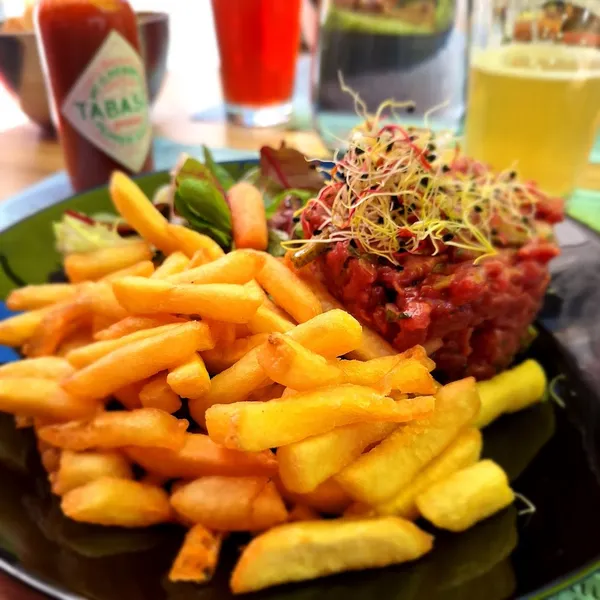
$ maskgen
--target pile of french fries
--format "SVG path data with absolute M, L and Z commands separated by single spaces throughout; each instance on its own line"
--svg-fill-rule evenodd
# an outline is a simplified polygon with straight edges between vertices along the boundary
M 266 253 L 244 249 L 225 254 L 209 237 L 166 221 L 131 179 L 115 172 L 109 189 L 116 208 L 141 237 L 117 247 L 64 258 L 69 283 L 33 285 L 12 291 L 6 305 L 22 313 L 0 322 L 0 343 L 21 348 L 24 360 L 0 366 L 0 410 L 14 414 L 18 427 L 33 427 L 53 492 L 62 497 L 62 512 L 75 521 L 122 527 L 143 527 L 166 522 L 179 522 L 189 530 L 169 576 L 172 581 L 208 582 L 217 566 L 221 542 L 230 532 L 245 531 L 255 535 L 240 557 L 231 578 L 232 591 L 241 593 L 347 570 L 377 567 L 416 559 L 432 549 L 433 537 L 412 522 L 421 516 L 439 528 L 460 532 L 510 504 L 514 497 L 502 468 L 488 460 L 479 461 L 483 439 L 478 429 L 502 413 L 526 407 L 541 397 L 545 386 L 543 371 L 531 360 L 516 375 L 506 374 L 500 390 L 488 381 L 483 411 L 476 383 L 471 377 L 442 387 L 430 375 L 435 365 L 421 346 L 399 354 L 335 303 L 320 284 Z M 167 257 L 158 267 L 151 261 L 156 248 Z M 519 394 L 517 382 L 527 382 L 526 398 Z

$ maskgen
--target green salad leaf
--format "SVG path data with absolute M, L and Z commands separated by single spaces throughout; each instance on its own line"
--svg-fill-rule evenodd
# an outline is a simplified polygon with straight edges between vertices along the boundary
M 236 182 L 236 181 L 223 166 L 217 163 L 216 162 L 210 150 L 207 146 L 203 146 L 204 164 L 210 171 L 215 180 L 219 183 L 226 193 Z
M 264 194 L 266 215 L 267 219 L 272 218 L 279 208 L 282 202 L 287 197 L 292 196 L 301 200 L 303 206 L 315 195 L 314 191 L 294 188 L 293 188 L 280 191 L 273 196 L 269 196 L 267 193 Z
M 232 239 L 232 230 L 231 215 L 225 199 L 213 183 L 207 180 L 201 180 L 190 177 L 179 178 L 179 175 L 176 179 L 175 208 L 178 213 L 187 220 L 189 227 L 209 236 L 226 250 L 231 249 Z
M 55 238 L 57 251 L 64 255 L 75 253 L 86 253 L 105 248 L 125 245 L 140 238 L 124 238 L 120 236 L 116 228 L 117 220 L 114 221 L 114 226 L 88 218 L 88 222 L 65 213 L 60 221 L 54 222 L 52 225 Z
M 269 228 L 268 233 L 268 245 L 266 251 L 273 256 L 277 257 L 281 257 L 285 255 L 286 251 L 281 245 L 282 241 L 286 241 L 290 238 L 285 232 L 275 229 Z

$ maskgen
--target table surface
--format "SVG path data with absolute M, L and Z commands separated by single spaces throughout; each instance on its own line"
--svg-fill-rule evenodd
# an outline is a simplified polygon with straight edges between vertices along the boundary
M 250 129 L 219 122 L 192 121 L 189 116 L 193 110 L 193 105 L 181 99 L 189 90 L 181 86 L 181 78 L 170 74 L 167 79 L 153 112 L 155 135 L 160 135 L 180 143 L 197 145 L 204 144 L 216 148 L 233 148 L 243 150 L 257 150 L 263 145 L 277 145 L 283 140 L 288 144 L 311 156 L 324 156 L 326 151 L 315 132 L 298 132 L 279 129 Z M 39 128 L 30 122 L 0 133 L 0 200 L 6 199 L 65 167 L 58 140 L 43 136 Z M 590 164 L 579 183 L 580 187 L 600 190 L 600 166 Z
M 184 144 L 204 144 L 216 148 L 233 148 L 241 150 L 258 150 L 263 144 L 278 145 L 282 141 L 311 156 L 323 156 L 326 151 L 314 132 L 295 132 L 278 129 L 247 129 L 220 122 L 209 122 L 193 121 L 189 118 L 190 110 L 181 104 L 182 93 L 174 77 L 169 75 L 154 110 L 153 117 L 156 134 Z M 35 124 L 27 123 L 0 133 L 0 202 L 64 168 L 64 163 L 60 147 L 56 139 L 45 137 Z M 0 573 L 0 598 L 8 600 L 43 600 L 45 596 Z M 579 183 L 581 187 L 600 190 L 600 165 L 590 164 Z

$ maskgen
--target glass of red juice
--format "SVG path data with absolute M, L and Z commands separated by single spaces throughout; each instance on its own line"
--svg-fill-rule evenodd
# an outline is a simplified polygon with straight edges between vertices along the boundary
M 296 64 L 300 42 L 300 20 L 301 0 L 212 0 L 213 13 L 220 54 L 222 83 L 228 119 L 237 124 L 254 127 L 279 125 L 286 122 L 290 118 Z

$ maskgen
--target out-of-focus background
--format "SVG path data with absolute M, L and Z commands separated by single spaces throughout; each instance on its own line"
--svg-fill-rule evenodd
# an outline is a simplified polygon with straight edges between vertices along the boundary
M 162 89 L 169 94 L 169 98 L 159 98 L 155 108 L 154 119 L 160 123 L 161 117 L 161 107 L 167 106 L 170 114 L 179 107 L 188 114 L 205 110 L 220 104 L 222 100 L 218 74 L 219 62 L 218 52 L 212 16 L 210 0 L 131 0 L 132 7 L 137 11 L 156 11 L 169 13 L 171 35 L 167 63 L 167 68 L 170 85 Z M 27 118 L 4 88 L 0 85 L 0 132 L 25 122 Z M 25 0 L 0 0 L 0 19 L 24 14 Z

